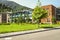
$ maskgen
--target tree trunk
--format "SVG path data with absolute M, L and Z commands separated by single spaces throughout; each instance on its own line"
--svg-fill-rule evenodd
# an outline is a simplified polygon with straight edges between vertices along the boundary
M 38 27 L 39 28 L 40 28 L 39 24 L 39 20 L 37 20 L 38 22 L 37 21 Z
M 41 20 L 38 20 L 38 28 L 40 28 L 40 26 Z

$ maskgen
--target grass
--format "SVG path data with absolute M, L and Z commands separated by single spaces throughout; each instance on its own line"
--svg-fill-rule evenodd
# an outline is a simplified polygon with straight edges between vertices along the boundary
M 13 32 L 22 31 L 33 30 L 38 29 L 38 25 L 36 24 L 28 24 L 24 23 L 22 24 L 18 24 L 20 25 L 16 24 L 4 25 L 0 25 L 0 33 L 6 33 Z M 55 27 L 60 26 L 60 25 L 56 24 L 42 24 L 41 23 L 40 28 L 49 28 L 47 27 L 51 28 L 49 27 Z
M 41 24 L 41 26 L 40 24 L 41 28 L 54 28 L 60 26 L 59 24 Z

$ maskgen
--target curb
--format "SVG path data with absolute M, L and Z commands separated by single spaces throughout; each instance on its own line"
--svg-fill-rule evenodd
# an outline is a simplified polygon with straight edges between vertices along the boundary
M 15 36 L 23 35 L 35 33 L 48 31 L 53 30 L 60 29 L 60 28 L 49 28 L 45 29 L 40 29 L 27 31 L 18 32 L 14 32 L 10 33 L 0 34 L 0 38 L 12 37 Z
M 24 35 L 34 33 L 45 31 L 48 29 L 36 29 L 38 30 L 34 30 L 26 31 L 18 32 L 14 32 L 10 33 L 0 34 L 0 38 L 12 37 L 13 36 Z

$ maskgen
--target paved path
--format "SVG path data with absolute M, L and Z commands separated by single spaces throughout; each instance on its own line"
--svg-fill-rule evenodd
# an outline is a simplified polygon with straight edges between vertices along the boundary
M 60 29 L 53 29 L 55 30 L 50 30 L 42 32 L 33 33 L 24 35 L 20 35 L 11 37 L 5 38 L 0 38 L 0 40 L 60 40 Z

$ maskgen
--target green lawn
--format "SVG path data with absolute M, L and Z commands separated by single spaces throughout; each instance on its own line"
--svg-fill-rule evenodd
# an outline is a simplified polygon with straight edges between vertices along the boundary
M 28 24 L 24 23 L 22 24 L 18 24 L 20 25 L 16 24 L 4 25 L 0 25 L 0 33 L 4 33 L 13 32 L 21 31 L 32 30 L 38 29 L 38 25 L 36 24 Z M 60 25 L 56 24 L 42 24 L 41 23 L 40 28 L 49 27 L 56 27 L 60 26 Z

